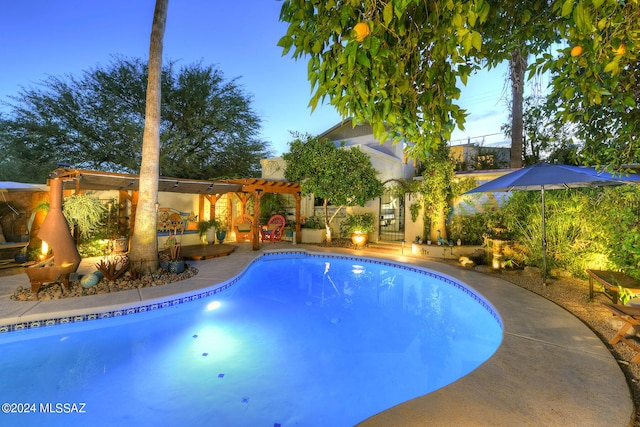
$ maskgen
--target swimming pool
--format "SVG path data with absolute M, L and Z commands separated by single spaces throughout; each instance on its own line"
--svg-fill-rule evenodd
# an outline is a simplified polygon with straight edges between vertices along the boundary
M 388 262 L 348 257 L 289 253 L 264 255 L 251 265 L 232 285 L 214 295 L 179 304 L 167 304 L 164 309 L 100 320 L 0 334 L 0 374 L 3 380 L 0 402 L 13 404 L 14 413 L 0 414 L 0 425 L 180 425 L 200 424 L 227 426 L 350 426 L 387 408 L 445 386 L 479 366 L 495 352 L 502 339 L 501 319 L 489 303 L 476 293 L 455 280 L 430 271 Z

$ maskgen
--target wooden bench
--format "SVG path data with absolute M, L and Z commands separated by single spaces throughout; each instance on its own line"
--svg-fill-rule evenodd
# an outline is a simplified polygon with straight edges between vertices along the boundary
M 625 322 L 619 330 L 609 342 L 609 344 L 614 345 L 621 341 L 625 343 L 636 351 L 636 355 L 631 359 L 632 363 L 640 363 L 640 346 L 638 346 L 637 342 L 631 340 L 626 337 L 626 332 L 631 328 L 640 328 L 640 307 L 632 307 L 615 304 L 603 304 L 603 306 L 612 312 L 617 317 Z
M 634 279 L 621 272 L 617 272 L 598 270 L 593 270 L 587 269 L 586 271 L 589 275 L 589 293 L 590 299 L 593 299 L 594 287 L 594 281 L 600 283 L 604 289 L 604 294 L 612 300 L 613 304 L 617 304 L 619 299 L 619 286 L 628 290 L 633 293 L 640 293 L 640 281 Z

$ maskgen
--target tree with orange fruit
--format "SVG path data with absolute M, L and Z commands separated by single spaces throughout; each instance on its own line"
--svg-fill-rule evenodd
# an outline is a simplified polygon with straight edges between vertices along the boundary
M 545 55 L 537 59 L 536 70 L 550 71 L 551 84 L 546 107 L 547 114 L 555 120 L 557 126 L 571 122 L 576 137 L 582 142 L 581 161 L 587 164 L 607 165 L 613 170 L 626 164 L 637 163 L 640 156 L 640 66 L 638 54 L 640 43 L 640 5 L 638 0 L 614 1 L 593 0 L 577 2 L 566 0 L 557 4 L 557 11 L 561 18 L 554 30 L 564 38 L 566 47 L 560 50 L 558 55 Z
M 413 143 L 407 150 L 410 157 L 424 159 L 438 146 L 448 139 L 456 126 L 463 128 L 466 114 L 455 102 L 468 78 L 477 69 L 493 66 L 509 58 L 514 48 L 523 47 L 522 55 L 537 57 L 529 65 L 529 74 L 544 71 L 552 72 L 551 94 L 566 104 L 557 106 L 561 120 L 572 121 L 581 106 L 607 105 L 607 110 L 621 118 L 631 110 L 637 112 L 638 98 L 637 71 L 640 12 L 638 1 L 584 0 L 469 1 L 451 0 L 363 0 L 355 2 L 339 2 L 335 0 L 284 0 L 280 18 L 290 25 L 279 43 L 284 53 L 308 60 L 308 76 L 312 89 L 310 104 L 312 109 L 320 102 L 327 101 L 344 117 L 352 117 L 355 122 L 370 122 L 378 139 L 405 139 Z M 632 147 L 622 154 L 638 153 L 638 125 L 617 129 L 628 138 Z M 579 45 L 584 51 L 572 57 L 571 50 Z M 555 51 L 558 42 L 567 47 Z

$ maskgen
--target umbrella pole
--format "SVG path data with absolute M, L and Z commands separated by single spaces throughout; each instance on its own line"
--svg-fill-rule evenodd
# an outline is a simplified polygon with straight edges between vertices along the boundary
M 542 210 L 542 248 L 543 252 L 542 273 L 542 278 L 543 286 L 546 286 L 547 262 L 546 264 L 546 249 L 547 245 L 546 238 L 545 213 L 545 190 L 543 185 L 541 188 Z

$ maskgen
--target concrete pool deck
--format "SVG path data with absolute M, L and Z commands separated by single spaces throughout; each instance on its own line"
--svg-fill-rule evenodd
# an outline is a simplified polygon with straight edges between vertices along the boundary
M 311 252 L 325 252 L 393 260 L 431 269 L 458 279 L 482 294 L 497 309 L 504 322 L 503 344 L 491 358 L 471 373 L 452 384 L 434 392 L 393 407 L 362 422 L 362 426 L 536 426 L 628 426 L 634 423 L 634 407 L 624 374 L 602 341 L 578 319 L 552 302 L 494 276 L 471 271 L 409 255 L 402 255 L 399 250 L 354 250 L 282 243 L 263 245 L 261 251 L 252 251 L 248 244 L 240 244 L 230 256 L 189 262 L 199 270 L 199 274 L 187 280 L 162 286 L 86 297 L 47 301 L 18 302 L 8 299 L 18 286 L 28 287 L 29 283 L 25 273 L 0 277 L 0 326 L 87 314 L 92 314 L 139 305 L 179 294 L 193 292 L 227 280 L 238 274 L 256 257 L 269 250 L 303 250 Z M 80 274 L 94 271 L 93 260 L 84 260 L 79 270 Z

